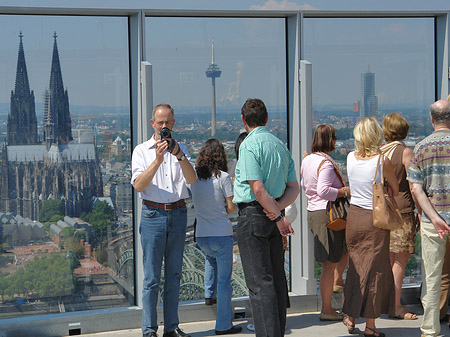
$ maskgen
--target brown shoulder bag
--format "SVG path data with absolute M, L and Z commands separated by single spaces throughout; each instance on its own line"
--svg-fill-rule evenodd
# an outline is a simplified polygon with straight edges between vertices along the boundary
M 384 156 L 380 155 L 378 159 L 373 182 L 373 225 L 376 227 L 388 230 L 394 230 L 402 226 L 403 224 L 402 216 L 398 206 L 394 198 L 388 194 L 387 182 L 385 181 L 383 173 L 384 160 Z M 376 180 L 378 171 L 378 166 L 380 166 L 381 180 L 381 184 L 376 184 Z M 383 160 L 381 161 L 382 156 Z

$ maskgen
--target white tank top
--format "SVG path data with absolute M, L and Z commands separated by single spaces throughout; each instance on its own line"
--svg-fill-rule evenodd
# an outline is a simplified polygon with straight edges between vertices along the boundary
M 358 160 L 355 156 L 354 150 L 348 154 L 347 161 L 347 171 L 350 189 L 351 191 L 351 198 L 350 203 L 365 209 L 373 210 L 373 190 L 372 186 L 379 155 L 367 160 Z M 381 179 L 380 168 L 378 171 L 376 182 L 380 183 Z

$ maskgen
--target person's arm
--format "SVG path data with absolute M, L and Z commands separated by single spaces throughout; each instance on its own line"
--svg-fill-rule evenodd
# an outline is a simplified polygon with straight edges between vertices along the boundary
M 286 188 L 283 194 L 278 201 L 279 202 L 275 201 L 278 207 L 278 211 L 284 209 L 288 206 L 292 204 L 297 198 L 300 192 L 299 185 L 297 181 L 293 181 L 291 182 L 287 182 L 286 184 Z
M 226 211 L 228 214 L 233 213 L 235 209 L 235 204 L 231 201 L 233 200 L 233 196 L 229 196 L 231 197 L 226 197 Z
M 384 177 L 386 179 L 388 183 L 393 196 L 397 196 L 399 193 L 399 184 L 397 178 L 395 174 L 394 168 L 391 161 L 387 158 L 385 157 L 383 169 Z
M 450 227 L 446 223 L 439 215 L 436 211 L 433 206 L 430 202 L 423 189 L 423 184 L 413 183 L 412 182 L 413 192 L 415 195 L 416 199 L 422 210 L 428 217 L 431 221 L 439 236 L 442 239 L 450 233 Z
M 403 151 L 402 160 L 402 164 L 404 165 L 406 172 L 408 172 L 413 152 L 411 149 L 407 148 Z M 412 197 L 418 212 L 419 220 L 422 212 L 422 210 L 418 202 L 414 193 L 413 192 L 412 183 L 408 181 L 411 192 Z
M 328 161 L 327 160 L 322 167 L 319 172 L 317 183 L 317 194 L 321 199 L 334 201 L 339 197 L 350 197 L 350 188 L 344 186 L 340 188 L 333 187 L 332 185 L 336 177 L 336 173 L 333 164 Z
M 188 184 L 193 184 L 195 183 L 197 178 L 196 177 L 195 171 L 193 167 L 187 158 L 185 154 L 181 149 L 178 143 L 174 140 L 175 144 L 172 154 L 173 155 L 178 159 L 182 158 L 182 156 L 185 156 L 184 160 L 180 161 L 179 162 L 181 168 L 184 176 Z
M 154 177 L 159 167 L 163 161 L 164 155 L 168 148 L 168 144 L 164 141 L 158 140 L 155 144 L 155 150 L 156 156 L 154 161 L 135 179 L 134 183 L 134 187 L 138 192 L 142 192 L 150 183 Z
M 223 180 L 222 178 L 222 174 L 221 175 L 222 187 L 222 191 L 225 198 L 226 204 L 226 212 L 229 214 L 235 211 L 235 205 L 233 202 L 233 196 L 234 198 L 233 191 L 233 186 L 232 184 L 230 175 L 228 174 L 223 173 L 225 176 Z
M 260 180 L 248 180 L 249 185 L 257 200 L 260 204 L 267 212 L 272 213 L 280 214 L 281 213 L 276 202 L 268 193 L 265 189 L 263 182 Z M 288 236 L 294 234 L 294 230 L 293 230 L 289 221 L 283 216 L 276 224 L 282 236 Z M 297 195 L 299 191 L 297 182 Z M 293 198 L 292 202 L 295 200 Z M 288 193 L 291 194 L 291 192 Z

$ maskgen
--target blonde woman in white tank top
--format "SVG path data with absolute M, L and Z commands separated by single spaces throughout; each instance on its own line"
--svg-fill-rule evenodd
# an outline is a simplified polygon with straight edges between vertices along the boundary
M 370 337 L 384 337 L 384 333 L 377 331 L 374 321 L 383 313 L 391 313 L 394 309 L 394 284 L 389 259 L 389 232 L 372 226 L 372 184 L 383 138 L 381 128 L 375 118 L 371 117 L 362 120 L 356 125 L 353 132 L 355 139 L 356 151 L 349 153 L 347 160 L 347 169 L 350 188 L 352 192 L 346 230 L 346 240 L 349 253 L 349 267 L 344 288 L 344 301 L 343 312 L 347 315 L 343 321 L 349 332 L 353 333 L 355 329 L 355 318 L 362 317 L 366 319 L 366 325 L 363 336 Z M 393 195 L 397 195 L 399 189 L 393 166 L 387 158 L 383 165 L 384 174 Z

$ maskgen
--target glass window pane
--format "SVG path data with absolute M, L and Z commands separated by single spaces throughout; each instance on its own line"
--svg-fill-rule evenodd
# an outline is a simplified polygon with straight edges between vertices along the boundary
M 2 27 L 1 36 L 0 128 L 1 141 L 0 190 L 0 296 L 7 309 L 0 312 L 0 318 L 134 305 L 134 274 L 132 208 L 130 177 L 130 156 L 131 152 L 128 41 L 128 21 L 127 17 L 35 16 L 2 15 L 0 21 Z
M 212 114 L 214 89 L 216 106 L 214 138 L 218 139 L 224 144 L 229 163 L 229 174 L 234 176 L 235 157 L 234 150 L 235 140 L 244 129 L 240 116 L 240 109 L 247 98 L 260 98 L 266 103 L 269 114 L 269 127 L 274 134 L 287 143 L 286 80 L 286 54 L 285 19 L 217 18 L 168 18 L 148 17 L 146 22 L 147 58 L 153 66 L 154 100 L 155 105 L 162 102 L 171 104 L 175 110 L 174 138 L 189 146 L 193 162 L 195 162 L 199 150 L 206 140 L 212 137 Z M 185 262 L 181 284 L 180 301 L 204 299 L 204 255 L 193 240 L 193 223 L 196 214 L 189 199 L 188 226 L 185 253 Z M 234 240 L 234 258 L 232 283 L 235 297 L 247 295 L 247 291 L 240 261 L 238 247 Z M 237 211 L 229 216 L 234 226 L 237 221 Z M 288 274 L 289 262 L 287 257 L 286 269 Z M 214 40 L 214 57 L 212 50 L 212 40 Z
M 331 124 L 335 127 L 337 136 L 336 149 L 331 155 L 346 174 L 346 155 L 354 149 L 353 128 L 358 120 L 366 116 L 376 116 L 381 126 L 384 116 L 394 112 L 400 113 L 410 125 L 408 136 L 404 141 L 407 146 L 413 149 L 416 143 L 432 132 L 429 117 L 429 106 L 434 100 L 434 20 L 430 18 L 380 18 L 376 19 L 336 18 L 305 18 L 304 23 L 304 58 L 313 63 L 313 127 L 322 124 Z M 420 255 L 420 247 L 417 243 L 415 253 L 411 257 L 405 271 L 404 285 L 416 285 L 421 282 Z M 316 277 L 320 277 L 320 269 L 316 265 Z M 417 234 L 416 242 L 420 241 Z

